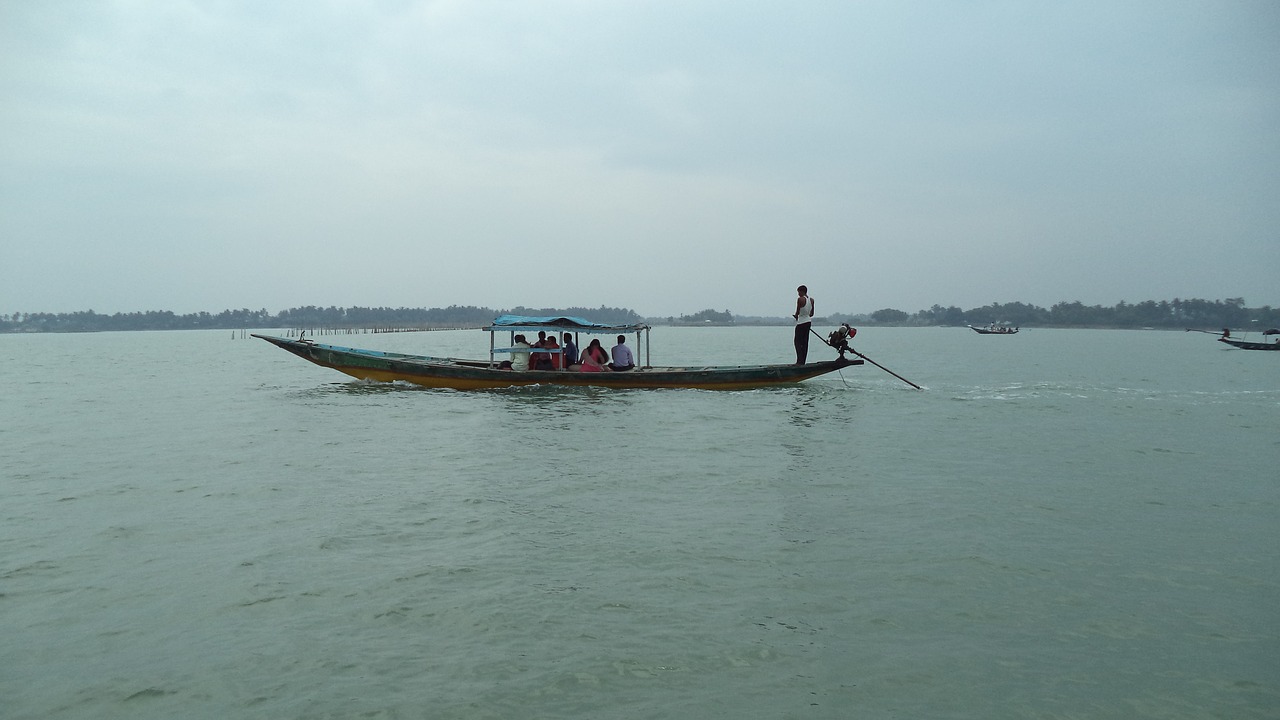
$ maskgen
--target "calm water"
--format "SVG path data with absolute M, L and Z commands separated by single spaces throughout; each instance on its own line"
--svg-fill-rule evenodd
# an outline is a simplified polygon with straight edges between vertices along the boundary
M 927 389 L 919 393 L 869 364 L 790 388 L 743 392 L 530 389 L 471 393 L 361 384 L 230 331 L 0 336 L 0 717 L 36 718 L 1278 718 L 1280 706 L 1280 354 L 1229 350 L 1202 334 L 1160 332 L 1028 330 L 1010 338 L 941 329 L 863 329 L 854 347 Z M 789 361 L 790 329 L 655 329 L 654 363 Z M 476 357 L 488 344 L 482 331 L 332 337 L 338 345 Z

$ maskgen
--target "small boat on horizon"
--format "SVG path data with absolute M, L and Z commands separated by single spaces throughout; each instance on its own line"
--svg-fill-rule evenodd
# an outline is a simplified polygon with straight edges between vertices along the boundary
M 1019 327 L 1012 327 L 1002 324 L 991 323 L 984 327 L 976 327 L 972 325 L 966 325 L 971 329 L 980 334 L 1010 335 L 1018 333 Z
M 470 360 L 377 351 L 328 345 L 302 338 L 296 340 L 257 334 L 253 335 L 306 360 L 362 380 L 411 383 L 423 387 L 468 390 L 537 385 L 583 387 L 733 389 L 746 389 L 791 384 L 863 363 L 862 356 L 842 342 L 832 346 L 840 352 L 836 359 L 799 365 L 791 364 L 656 367 L 649 364 L 648 324 L 614 325 L 602 324 L 575 317 L 538 317 L 503 315 L 482 330 L 489 332 L 489 360 Z M 542 331 L 574 334 L 589 335 L 636 335 L 637 365 L 633 370 L 610 372 L 579 372 L 573 369 L 514 370 L 497 356 L 512 353 L 557 353 L 559 348 L 532 348 L 515 345 L 516 333 Z M 496 346 L 497 332 L 509 332 L 509 346 Z M 644 348 L 644 364 L 639 364 L 639 349 Z M 845 357 L 845 350 L 859 356 L 859 360 Z

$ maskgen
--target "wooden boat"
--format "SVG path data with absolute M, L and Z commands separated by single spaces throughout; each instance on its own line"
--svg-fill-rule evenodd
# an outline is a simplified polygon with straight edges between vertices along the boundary
M 796 383 L 850 366 L 863 364 L 864 360 L 846 358 L 843 351 L 836 359 L 800 365 L 785 364 L 771 365 L 658 367 L 648 364 L 648 325 L 608 325 L 571 317 L 532 317 L 507 315 L 495 319 L 492 325 L 483 329 L 490 333 L 490 356 L 487 361 L 417 355 L 351 348 L 323 344 L 307 339 L 290 339 L 257 334 L 253 335 L 311 362 L 363 380 L 390 382 L 401 381 L 425 387 L 465 390 L 501 388 L 532 385 L 649 388 L 746 389 Z M 499 331 L 509 332 L 513 346 L 515 333 L 538 330 L 558 333 L 623 335 L 634 333 L 640 348 L 643 332 L 645 362 L 633 370 L 618 372 L 579 372 L 575 370 L 536 370 L 518 371 L 502 368 L 497 356 L 504 353 L 525 352 L 528 348 L 496 347 L 494 338 Z
M 1229 337 L 1229 331 L 1225 331 L 1222 337 L 1217 338 L 1218 341 L 1240 349 L 1249 350 L 1280 351 L 1280 338 L 1270 342 L 1266 341 L 1267 336 L 1280 335 L 1280 329 L 1268 329 L 1262 333 L 1264 340 L 1258 342 L 1242 340 Z
M 977 327 L 970 325 L 966 326 L 980 334 L 986 334 L 1009 335 L 1018 333 L 1019 328 L 1000 325 L 991 324 L 984 327 Z

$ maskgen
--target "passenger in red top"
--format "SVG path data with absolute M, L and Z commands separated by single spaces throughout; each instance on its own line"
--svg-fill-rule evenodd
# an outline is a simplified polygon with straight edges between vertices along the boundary
M 559 370 L 563 369 L 562 361 L 563 359 L 563 353 L 557 352 L 543 353 L 543 356 L 548 358 L 549 367 L 547 369 Z M 544 349 L 553 350 L 559 350 L 559 345 L 554 334 L 547 337 L 542 346 Z
M 548 370 L 552 369 L 549 357 L 547 353 L 538 353 L 536 352 L 531 354 L 530 361 L 530 369 L 535 370 Z M 532 344 L 532 348 L 541 348 L 545 347 L 547 340 L 547 333 L 544 331 L 538 331 L 538 340 Z

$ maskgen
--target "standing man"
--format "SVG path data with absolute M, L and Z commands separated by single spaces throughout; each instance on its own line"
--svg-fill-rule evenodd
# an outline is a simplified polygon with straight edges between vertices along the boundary
M 799 285 L 798 290 L 798 297 L 796 305 L 796 310 L 793 316 L 796 322 L 795 327 L 794 344 L 797 356 L 796 366 L 806 364 L 809 336 L 812 319 L 814 315 L 815 305 L 814 299 L 807 294 L 807 289 L 806 285 Z
M 617 344 L 611 349 L 612 361 L 608 366 L 615 371 L 629 371 L 634 369 L 634 359 L 630 348 L 625 345 L 625 335 L 617 335 Z

